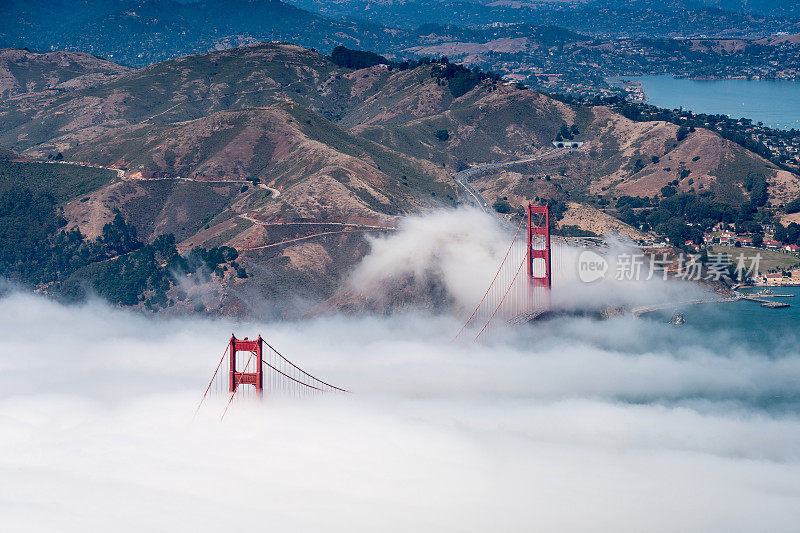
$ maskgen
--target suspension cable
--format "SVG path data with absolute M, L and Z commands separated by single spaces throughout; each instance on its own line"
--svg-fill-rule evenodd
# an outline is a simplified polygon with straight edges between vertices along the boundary
M 299 367 L 286 358 L 266 341 L 264 340 L 264 344 L 272 350 L 276 354 L 282 359 L 294 368 L 303 374 L 312 379 L 322 384 L 338 391 L 347 393 L 351 391 L 349 391 L 332 385 L 310 374 Z M 272 366 L 267 363 L 270 367 L 274 369 Z
M 239 383 L 237 380 L 234 386 L 234 389 L 224 411 L 220 419 L 221 422 L 224 418 L 238 389 Z M 250 362 L 255 352 L 251 351 L 247 362 L 244 369 L 248 368 Z
M 193 416 L 193 421 L 198 413 L 213 383 L 230 348 L 230 345 L 228 345 L 225 350 L 213 374 L 210 382 L 199 403 Z
M 495 282 L 500 274 L 505 263 L 513 247 L 522 226 L 526 219 L 523 216 L 507 251 L 499 267 L 497 272 L 492 280 L 483 296 L 470 316 L 452 340 L 457 339 L 473 318 L 486 298 Z
M 323 391 L 323 389 L 314 386 L 303 382 L 296 379 L 288 375 L 274 367 L 270 364 L 265 361 L 263 363 L 274 371 L 291 380 L 299 384 L 316 390 Z M 337 390 L 342 390 L 341 388 Z M 348 391 L 343 391 L 346 392 Z
M 525 263 L 528 257 L 529 251 L 526 251 L 520 264 L 511 282 L 508 286 L 500 301 L 495 309 L 483 327 L 474 338 L 475 342 L 485 330 L 494 317 L 495 315 L 502 305 L 511 288 L 514 284 L 522 267 Z

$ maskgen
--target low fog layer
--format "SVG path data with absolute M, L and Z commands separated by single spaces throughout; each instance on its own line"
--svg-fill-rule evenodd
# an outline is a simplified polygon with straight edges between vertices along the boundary
M 422 292 L 432 285 L 442 287 L 455 312 L 469 312 L 476 306 L 489 286 L 513 239 L 515 227 L 500 222 L 498 218 L 474 208 L 464 207 L 456 209 L 441 210 L 404 218 L 395 233 L 370 238 L 370 252 L 355 269 L 350 278 L 350 284 L 357 290 L 378 300 L 387 298 L 399 285 L 415 284 Z M 609 235 L 608 246 L 591 250 L 608 263 L 608 269 L 603 277 L 591 282 L 581 281 L 578 270 L 579 260 L 585 248 L 555 236 L 552 242 L 552 259 L 553 307 L 558 310 L 598 310 L 618 306 L 638 306 L 673 302 L 678 303 L 709 296 L 695 284 L 673 280 L 665 281 L 661 273 L 649 272 L 649 262 L 644 260 L 639 249 L 630 241 Z M 505 270 L 513 276 L 525 252 L 526 239 L 524 224 Z M 630 269 L 623 268 L 633 255 L 639 256 L 638 276 L 629 275 Z M 522 270 L 516 284 L 522 285 L 525 275 Z
M 414 314 L 375 318 L 328 317 L 289 323 L 236 323 L 206 320 L 164 320 L 111 309 L 100 303 L 68 308 L 32 295 L 14 294 L 0 300 L 0 511 L 3 531 L 227 531 L 232 526 L 279 531 L 669 531 L 794 530 L 800 518 L 800 421 L 796 408 L 800 379 L 797 337 L 779 349 L 738 342 L 733 332 L 721 330 L 711 338 L 689 324 L 680 330 L 666 324 L 623 318 L 607 321 L 563 319 L 497 333 L 483 343 L 449 341 L 460 325 L 457 319 Z M 225 398 L 212 398 L 192 423 L 192 413 L 232 331 L 239 336 L 263 334 L 272 344 L 309 371 L 353 391 L 351 395 L 309 399 L 267 398 L 261 403 L 238 401 L 220 423 Z M 774 398 L 787 400 L 778 408 L 769 406 Z

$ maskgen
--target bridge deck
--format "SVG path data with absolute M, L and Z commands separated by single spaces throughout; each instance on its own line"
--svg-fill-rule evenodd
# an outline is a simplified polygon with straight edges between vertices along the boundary
M 546 310 L 542 309 L 541 310 L 537 310 L 523 313 L 512 318 L 513 319 L 508 320 L 508 324 L 515 326 L 524 324 L 528 323 L 537 319 L 547 312 Z

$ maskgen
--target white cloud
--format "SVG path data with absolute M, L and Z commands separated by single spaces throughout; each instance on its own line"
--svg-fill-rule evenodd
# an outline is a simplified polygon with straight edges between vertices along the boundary
M 395 296 L 412 291 L 419 299 L 432 292 L 431 287 L 440 288 L 456 312 L 471 312 L 482 298 L 497 272 L 514 236 L 514 228 L 501 224 L 497 218 L 473 208 L 463 208 L 433 211 L 403 219 L 396 233 L 370 238 L 371 251 L 355 269 L 349 282 L 357 291 L 378 301 L 395 302 L 404 298 Z M 601 311 L 610 307 L 678 303 L 711 296 L 696 284 L 674 280 L 664 281 L 659 274 L 648 275 L 649 264 L 632 242 L 608 236 L 609 247 L 596 251 L 609 264 L 605 276 L 591 283 L 582 282 L 578 274 L 579 257 L 584 248 L 574 246 L 554 237 L 552 243 L 552 308 L 558 310 Z M 510 283 L 515 280 L 504 305 L 516 309 L 511 302 L 516 294 L 519 300 L 527 285 L 525 267 L 519 268 L 525 253 L 526 239 L 524 224 L 492 294 L 499 297 Z M 626 280 L 623 266 L 626 259 L 638 263 L 636 279 Z M 502 309 L 498 316 L 510 313 L 514 315 L 518 311 Z M 484 321 L 492 311 L 493 306 L 486 314 Z
M 97 302 L 68 308 L 35 296 L 16 294 L 0 300 L 0 512 L 3 531 L 221 531 L 235 527 L 283 531 L 533 531 L 744 531 L 792 531 L 800 518 L 800 421 L 794 409 L 764 409 L 764 399 L 798 397 L 800 358 L 795 350 L 778 357 L 745 344 L 726 343 L 723 330 L 711 348 L 700 330 L 687 325 L 679 336 L 667 325 L 630 319 L 600 322 L 583 319 L 563 319 L 505 332 L 482 344 L 449 341 L 459 322 L 453 318 L 411 314 L 388 317 L 330 317 L 287 323 L 235 323 L 218 320 L 163 320 L 110 309 Z M 263 403 L 237 402 L 221 424 L 219 420 L 226 398 L 213 399 L 192 424 L 193 410 L 231 332 L 253 336 L 259 333 L 309 371 L 354 391 L 352 395 L 305 399 L 267 398 Z
M 450 210 L 441 210 L 404 218 L 400 224 L 399 230 L 387 237 L 370 237 L 371 251 L 357 267 L 351 277 L 351 284 L 363 293 L 379 299 L 384 298 L 400 284 L 408 283 L 425 288 L 431 283 L 441 283 L 457 308 L 465 309 L 475 305 L 487 287 L 511 241 L 513 234 L 509 235 L 506 228 L 501 226 L 498 220 L 476 209 L 462 208 Z

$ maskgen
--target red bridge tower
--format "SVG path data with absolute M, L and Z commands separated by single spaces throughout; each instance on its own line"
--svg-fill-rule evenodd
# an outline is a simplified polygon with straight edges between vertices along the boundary
M 547 295 L 547 306 L 549 309 L 549 294 L 551 287 L 551 247 L 549 221 L 549 206 L 533 206 L 528 204 L 528 262 L 527 269 L 531 287 L 545 287 Z
M 229 392 L 233 393 L 239 384 L 246 384 L 254 386 L 258 395 L 263 395 L 263 341 L 261 335 L 255 340 L 239 340 L 232 334 L 230 341 L 228 353 L 229 353 Z M 250 356 L 242 371 L 237 371 L 237 352 L 249 352 Z M 246 372 L 250 365 L 250 360 L 255 357 L 255 364 L 253 372 Z

